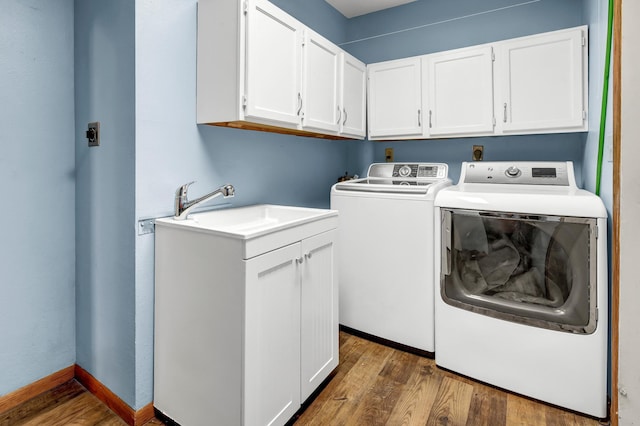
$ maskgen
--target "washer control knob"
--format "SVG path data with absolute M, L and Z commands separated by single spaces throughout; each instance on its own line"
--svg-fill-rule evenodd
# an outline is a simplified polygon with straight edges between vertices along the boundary
M 403 165 L 403 166 L 399 168 L 398 172 L 401 177 L 406 177 L 410 176 L 411 172 L 411 167 L 407 165 Z
M 513 166 L 512 166 L 508 168 L 507 169 L 505 173 L 508 177 L 516 177 L 520 175 L 521 173 L 521 172 L 517 167 Z

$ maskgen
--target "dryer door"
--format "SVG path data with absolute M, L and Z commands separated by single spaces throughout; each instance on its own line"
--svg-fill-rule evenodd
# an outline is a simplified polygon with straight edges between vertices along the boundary
M 589 334 L 596 329 L 596 220 L 592 218 L 523 215 L 503 212 L 475 211 L 443 208 L 441 298 L 450 305 L 477 313 L 533 326 L 576 333 Z

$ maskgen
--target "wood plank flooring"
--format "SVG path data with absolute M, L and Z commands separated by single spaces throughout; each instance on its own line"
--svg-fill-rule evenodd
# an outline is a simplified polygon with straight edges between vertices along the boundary
M 510 426 L 514 425 L 539 426 L 547 425 L 552 426 L 595 426 L 609 423 L 571 412 L 491 387 L 436 367 L 434 360 L 409 353 L 341 332 L 340 337 L 340 364 L 331 380 L 294 422 L 295 426 L 321 426 L 325 425 L 366 426 L 384 425 L 388 426 L 437 425 L 462 426 Z
M 511 394 L 440 369 L 435 364 L 434 360 L 415 355 L 370 341 L 341 331 L 340 336 L 340 364 L 330 381 L 290 424 L 297 426 L 315 425 L 322 426 L 373 426 L 377 425 L 398 426 L 424 425 L 477 426 L 547 425 L 552 426 L 597 426 L 605 423 L 526 398 Z M 0 415 L 0 426 L 34 425 L 43 426 L 83 425 L 118 426 L 126 424 L 76 381 L 72 380 Z M 164 424 L 159 420 L 153 419 L 147 426 Z M 211 419 L 211 426 L 217 425 L 215 419 Z

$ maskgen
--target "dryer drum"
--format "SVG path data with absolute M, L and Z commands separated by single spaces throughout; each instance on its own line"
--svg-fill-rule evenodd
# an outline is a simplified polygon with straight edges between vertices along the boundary
M 454 209 L 442 209 L 443 263 L 441 281 L 442 299 L 450 305 L 492 317 L 538 327 L 590 335 L 596 328 L 596 308 L 595 283 L 596 269 L 595 233 L 596 220 L 591 218 L 522 215 L 518 214 Z

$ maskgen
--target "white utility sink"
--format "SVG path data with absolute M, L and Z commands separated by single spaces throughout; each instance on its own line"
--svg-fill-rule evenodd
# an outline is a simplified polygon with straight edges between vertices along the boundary
M 289 206 L 262 204 L 243 207 L 223 209 L 191 214 L 184 220 L 176 220 L 171 217 L 156 220 L 156 225 L 211 234 L 221 237 L 241 240 L 244 246 L 245 258 L 249 258 L 267 251 L 272 244 L 279 245 L 288 244 L 288 241 L 298 241 L 309 236 L 322 232 L 326 229 L 337 227 L 338 212 L 334 210 Z

